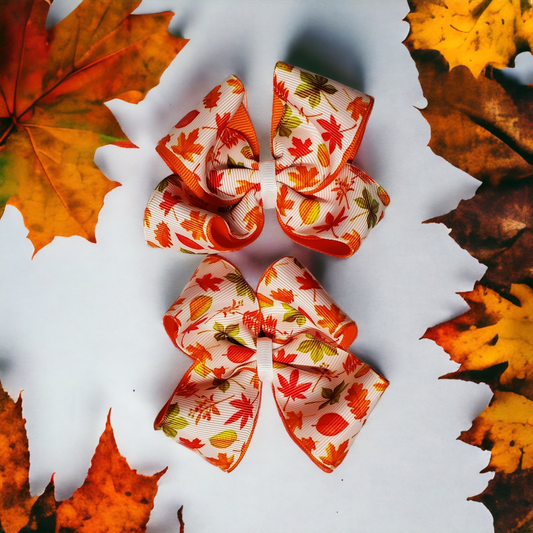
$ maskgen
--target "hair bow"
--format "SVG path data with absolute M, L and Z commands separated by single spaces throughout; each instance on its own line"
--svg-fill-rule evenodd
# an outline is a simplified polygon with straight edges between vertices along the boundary
M 352 443 L 389 382 L 347 350 L 357 334 L 357 326 L 334 302 L 308 270 L 296 259 L 287 256 L 273 263 L 264 273 L 255 294 L 235 265 L 213 254 L 202 262 L 179 297 L 164 316 L 164 326 L 174 344 L 193 359 L 193 363 L 156 419 L 154 426 L 181 444 L 194 450 L 211 463 L 228 472 L 236 467 L 246 452 L 256 424 L 261 398 L 262 382 L 270 383 L 281 418 L 289 435 L 317 466 L 329 473 L 343 461 Z
M 144 224 L 146 239 L 150 245 L 178 249 L 184 252 L 209 253 L 242 249 L 258 237 L 264 225 L 264 209 L 276 208 L 279 222 L 285 233 L 298 243 L 318 251 L 340 257 L 352 256 L 370 230 L 382 217 L 389 200 L 387 193 L 373 179 L 350 163 L 359 147 L 373 103 L 372 97 L 321 76 L 278 62 L 275 69 L 271 143 L 273 160 L 260 162 L 258 141 L 248 113 L 244 86 L 237 77 L 231 76 L 211 91 L 197 108 L 185 115 L 158 145 L 156 149 L 174 173 L 156 187 L 145 211 Z

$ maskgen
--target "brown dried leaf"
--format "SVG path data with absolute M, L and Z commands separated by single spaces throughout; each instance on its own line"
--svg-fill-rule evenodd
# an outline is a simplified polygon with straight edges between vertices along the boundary
M 465 172 L 482 181 L 497 184 L 504 180 L 515 180 L 533 175 L 533 87 L 526 87 L 507 79 L 498 71 L 491 69 L 476 79 L 466 67 L 457 67 L 449 72 L 447 63 L 437 51 L 413 51 L 409 39 L 406 43 L 419 71 L 419 79 L 428 104 L 421 112 L 431 127 L 431 139 L 429 145 L 434 152 Z
M 458 207 L 449 213 L 432 219 L 426 222 L 442 223 L 452 230 L 450 234 L 461 247 L 467 250 L 470 254 L 489 268 L 480 282 L 507 293 L 512 283 L 522 283 L 533 284 L 533 180 L 527 179 L 494 187 L 483 184 L 472 199 L 461 201 Z

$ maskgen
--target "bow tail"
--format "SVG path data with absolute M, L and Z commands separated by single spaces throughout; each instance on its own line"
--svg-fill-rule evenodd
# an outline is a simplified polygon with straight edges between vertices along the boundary
M 383 188 L 364 172 L 351 164 L 346 164 L 331 183 L 314 194 L 303 194 L 286 185 L 281 185 L 278 190 L 277 207 L 278 220 L 285 233 L 299 244 L 336 257 L 349 257 L 356 251 L 369 232 L 383 217 L 385 208 L 389 203 L 389 197 Z
M 354 440 L 389 383 L 368 365 L 361 362 L 358 358 L 347 352 L 345 363 L 340 371 L 317 367 L 304 367 L 277 363 L 273 385 L 274 395 L 278 410 L 287 431 L 294 441 L 319 468 L 329 473 L 341 464 Z
M 255 428 L 261 399 L 261 384 L 258 378 L 255 363 L 238 368 L 228 377 L 222 375 L 220 377 L 203 363 L 196 363 L 186 373 L 172 395 L 155 420 L 154 427 L 181 444 L 201 455 L 206 460 L 226 472 L 230 472 L 239 464 L 246 452 Z

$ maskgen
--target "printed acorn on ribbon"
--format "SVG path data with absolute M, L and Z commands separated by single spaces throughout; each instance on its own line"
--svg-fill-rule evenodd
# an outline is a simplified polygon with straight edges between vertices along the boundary
M 347 350 L 357 335 L 357 326 L 335 303 L 311 274 L 298 260 L 286 256 L 266 269 L 255 293 L 234 265 L 217 255 L 209 255 L 199 266 L 177 300 L 164 315 L 163 323 L 172 343 L 193 359 L 193 363 L 156 419 L 155 428 L 199 454 L 212 464 L 229 473 L 237 466 L 247 450 L 256 424 L 264 381 L 270 382 L 280 416 L 289 435 L 317 466 L 329 473 L 342 463 L 353 441 L 388 385 L 387 380 Z
M 189 253 L 212 253 L 239 250 L 255 240 L 263 229 L 265 208 L 275 207 L 280 225 L 286 234 L 299 244 L 333 256 L 348 257 L 356 251 L 370 230 L 380 221 L 389 202 L 388 194 L 370 177 L 351 163 L 359 147 L 373 103 L 372 97 L 321 76 L 278 62 L 274 72 L 274 94 L 271 136 L 271 149 L 274 160 L 260 162 L 258 140 L 247 111 L 245 88 L 238 78 L 231 76 L 211 91 L 197 108 L 185 115 L 158 145 L 156 149 L 174 173 L 157 186 L 145 210 L 144 225 L 146 240 L 152 246 L 177 249 Z

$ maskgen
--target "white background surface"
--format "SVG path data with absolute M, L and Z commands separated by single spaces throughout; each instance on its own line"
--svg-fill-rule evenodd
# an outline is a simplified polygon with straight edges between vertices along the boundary
M 83 482 L 110 407 L 118 447 L 133 468 L 146 475 L 170 467 L 162 478 L 148 530 L 152 533 L 179 531 L 175 513 L 183 503 L 186 533 L 220 532 L 324 532 L 376 533 L 491 532 L 493 518 L 483 505 L 465 499 L 482 491 L 493 474 L 478 474 L 489 462 L 489 454 L 455 439 L 488 403 L 491 395 L 487 386 L 437 378 L 457 367 L 435 343 L 420 339 L 426 328 L 457 315 L 468 308 L 455 292 L 469 290 L 485 269 L 452 241 L 443 225 L 421 225 L 422 221 L 453 209 L 461 198 L 471 197 L 479 183 L 433 154 L 427 146 L 431 130 L 416 108 L 425 106 L 414 63 L 402 43 L 408 32 L 406 1 L 239 1 L 145 0 L 137 12 L 175 11 L 170 31 L 191 39 L 144 101 L 135 106 L 115 100 L 108 104 L 138 151 L 109 146 L 97 150 L 96 162 L 108 177 L 124 184 L 107 195 L 98 225 L 96 246 L 80 238 L 58 238 L 35 256 L 19 211 L 9 206 L 0 222 L 0 380 L 14 399 L 22 389 L 30 445 L 32 494 L 39 494 L 56 471 L 57 499 L 67 499 Z M 342 260 L 324 256 L 292 243 L 279 228 L 271 212 L 261 238 L 245 250 L 228 255 L 253 285 L 271 262 L 286 254 L 295 255 L 314 273 L 337 302 L 358 324 L 360 335 L 351 348 L 392 382 L 340 468 L 327 475 L 311 463 L 285 432 L 270 395 L 264 396 L 257 428 L 246 457 L 235 471 L 227 475 L 152 428 L 153 420 L 191 362 L 173 347 L 162 326 L 162 315 L 177 296 L 202 258 L 146 246 L 142 231 L 142 214 L 153 187 L 170 172 L 154 150 L 157 141 L 213 88 L 232 72 L 242 79 L 247 89 L 250 113 L 258 133 L 264 158 L 268 158 L 273 67 L 279 59 L 342 82 L 375 97 L 375 105 L 356 163 L 387 190 L 392 200 L 384 219 L 352 258 Z M 56 21 L 75 6 L 76 1 L 55 0 L 52 11 Z

